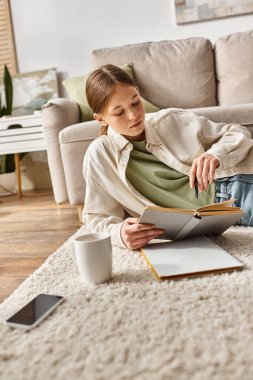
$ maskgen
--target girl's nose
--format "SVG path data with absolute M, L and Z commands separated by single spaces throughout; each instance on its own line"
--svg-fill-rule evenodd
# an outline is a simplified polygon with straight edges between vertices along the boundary
M 128 116 L 129 120 L 135 120 L 138 114 L 136 111 L 136 110 L 133 109 L 128 111 Z

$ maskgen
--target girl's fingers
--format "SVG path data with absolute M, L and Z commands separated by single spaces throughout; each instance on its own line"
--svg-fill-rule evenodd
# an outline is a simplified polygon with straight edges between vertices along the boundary
M 151 230 L 145 230 L 141 231 L 133 232 L 133 240 L 137 240 L 143 238 L 149 238 L 150 236 L 152 237 L 160 235 L 164 232 L 162 229 L 153 229 Z
M 164 231 L 156 228 L 154 224 L 150 224 L 136 223 L 136 222 L 134 223 L 129 225 L 126 231 L 127 234 L 131 234 L 133 237 L 134 238 L 142 237 L 143 236 L 147 236 L 158 233 Z
M 203 174 L 203 161 L 201 160 L 199 160 L 197 165 L 196 178 L 197 179 L 198 187 L 200 191 L 203 191 L 204 188 L 203 183 L 202 172 Z
M 218 159 L 216 158 L 215 158 L 211 161 L 210 165 L 209 176 L 209 183 L 212 184 L 214 180 L 215 171 L 216 169 L 220 164 Z
M 139 249 L 147 245 L 149 242 L 150 241 L 158 235 L 152 236 L 151 234 L 150 236 L 142 237 L 135 240 L 131 243 L 131 249 Z
M 129 224 L 130 225 L 134 224 L 138 224 L 138 220 L 140 219 L 136 218 L 128 217 L 130 218 L 125 219 L 125 223 Z
M 208 186 L 209 182 L 210 168 L 210 160 L 206 159 L 205 160 L 203 165 L 202 176 L 202 181 L 204 190 L 206 190 Z
M 133 230 L 134 231 L 148 230 L 154 228 L 155 225 L 154 224 L 150 224 L 138 223 L 139 219 L 137 218 L 128 218 L 124 221 L 129 225 L 129 229 Z
M 197 162 L 198 161 L 194 160 L 190 170 L 189 178 L 190 182 L 190 188 L 193 189 L 194 189 L 195 185 L 196 175 L 197 166 Z
M 126 246 L 130 249 L 137 249 L 147 244 L 147 242 L 160 235 L 164 232 L 163 229 L 155 228 L 154 224 L 139 224 L 137 218 L 127 218 L 122 225 L 121 231 L 121 235 L 124 242 Z
M 190 176 L 190 186 L 193 190 L 195 184 L 195 180 L 197 181 L 198 185 L 198 187 L 200 191 L 207 190 L 209 184 L 213 183 L 214 179 L 215 170 L 219 165 L 219 160 L 214 156 L 207 154 L 203 154 L 194 160 L 191 168 L 189 178 Z

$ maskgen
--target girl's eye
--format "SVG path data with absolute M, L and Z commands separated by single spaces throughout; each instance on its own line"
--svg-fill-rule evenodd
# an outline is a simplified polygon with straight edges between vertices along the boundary
M 139 105 L 140 104 L 140 100 L 139 100 L 136 102 L 132 103 L 133 108 L 134 107 Z M 116 114 L 113 115 L 115 116 L 121 116 L 124 112 L 124 110 L 122 110 L 122 111 Z
M 119 113 L 115 114 L 115 116 L 121 116 L 123 114 L 123 110 Z

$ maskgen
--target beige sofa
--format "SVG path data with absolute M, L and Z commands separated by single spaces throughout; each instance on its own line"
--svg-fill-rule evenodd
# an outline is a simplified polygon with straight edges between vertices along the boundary
M 92 52 L 92 68 L 96 68 L 102 64 L 111 63 L 119 66 L 132 62 L 136 80 L 142 96 L 160 108 L 175 107 L 189 109 L 198 114 L 203 115 L 216 122 L 233 122 L 245 125 L 253 131 L 253 30 L 250 31 L 237 33 L 219 38 L 214 45 L 206 38 L 193 38 L 170 41 L 152 42 L 135 44 L 112 48 L 99 49 Z M 98 136 L 99 126 L 97 122 L 91 121 L 80 123 L 80 110 L 78 104 L 68 99 L 59 98 L 51 100 L 44 106 L 42 114 L 44 130 L 48 154 L 48 161 L 51 175 L 55 201 L 59 203 L 69 202 L 73 204 L 82 204 L 84 200 L 85 186 L 82 174 L 82 162 L 88 145 Z

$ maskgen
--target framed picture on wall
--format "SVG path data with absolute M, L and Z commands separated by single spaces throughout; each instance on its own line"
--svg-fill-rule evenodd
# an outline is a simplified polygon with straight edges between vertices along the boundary
M 215 19 L 220 18 L 228 17 L 245 14 L 253 13 L 253 0 L 228 0 L 218 1 L 214 0 L 210 1 L 206 0 L 174 0 L 175 2 L 176 20 L 177 24 L 181 24 Z

